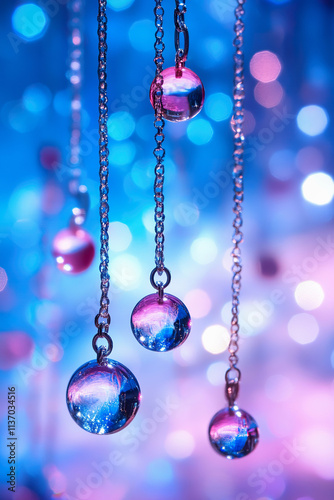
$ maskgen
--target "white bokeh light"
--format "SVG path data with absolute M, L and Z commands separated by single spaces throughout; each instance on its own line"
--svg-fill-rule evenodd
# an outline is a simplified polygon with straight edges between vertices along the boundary
M 299 112 L 297 116 L 297 124 L 300 130 L 307 135 L 312 136 L 316 136 L 322 133 L 326 128 L 328 124 L 328 116 L 324 108 L 316 105 L 309 105 L 302 108 Z
M 225 351 L 228 347 L 230 339 L 230 335 L 227 329 L 221 325 L 211 325 L 205 329 L 202 335 L 202 343 L 205 350 L 212 354 L 219 354 Z
M 310 314 L 306 313 L 295 314 L 289 321 L 288 324 L 288 331 L 291 338 L 296 342 L 300 344 L 306 344 L 311 343 L 316 340 L 319 333 L 319 326 L 317 321 L 315 317 Z
M 139 260 L 135 256 L 128 254 L 122 254 L 111 260 L 110 265 L 110 277 L 111 281 L 118 289 L 127 290 L 131 290 L 135 289 L 140 285 L 141 281 L 141 266 Z
M 206 316 L 210 312 L 212 304 L 209 296 L 206 291 L 199 289 L 189 290 L 184 299 L 185 304 L 186 303 L 192 318 L 201 318 Z
M 329 175 L 323 172 L 316 172 L 307 176 L 301 186 L 302 194 L 305 200 L 313 204 L 318 205 L 324 205 L 329 203 L 333 200 L 334 194 L 334 183 L 333 178 Z
M 165 448 L 167 452 L 172 458 L 177 459 L 184 459 L 188 457 L 193 453 L 195 446 L 195 441 L 193 436 L 187 431 L 183 430 L 180 430 L 169 433 L 165 442 Z
M 128 248 L 132 240 L 132 235 L 129 228 L 126 224 L 116 221 L 110 223 L 109 228 L 110 237 L 109 240 L 109 247 L 111 251 L 118 252 L 122 252 Z
M 320 284 L 311 280 L 307 280 L 309 281 L 304 281 L 298 284 L 295 290 L 294 294 L 296 302 L 302 309 L 307 310 L 312 310 L 318 308 L 322 303 L 324 299 L 324 292 Z
M 214 261 L 216 258 L 218 251 L 216 244 L 211 238 L 205 237 L 201 237 L 194 240 L 191 246 L 190 252 L 192 257 L 194 261 L 202 265 L 206 265 Z

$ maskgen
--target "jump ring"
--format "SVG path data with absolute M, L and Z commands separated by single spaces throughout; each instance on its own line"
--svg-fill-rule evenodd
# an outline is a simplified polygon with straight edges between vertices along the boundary
M 101 338 L 104 338 L 107 342 L 108 346 L 107 349 L 103 347 L 104 351 L 103 353 L 103 357 L 105 357 L 109 356 L 112 351 L 113 347 L 113 342 L 111 338 L 107 333 L 103 333 L 102 337 L 99 331 L 93 338 L 92 342 L 92 346 L 97 355 L 99 356 L 99 352 L 101 351 L 101 346 L 97 347 L 97 340 Z
M 157 267 L 153 269 L 150 275 L 150 282 L 153 287 L 154 288 L 159 291 L 160 288 L 164 289 L 170 284 L 171 280 L 171 274 L 169 270 L 165 267 L 164 266 L 164 271 L 166 275 L 166 282 L 163 284 L 157 284 L 155 280 L 155 276 L 158 271 L 158 269 Z

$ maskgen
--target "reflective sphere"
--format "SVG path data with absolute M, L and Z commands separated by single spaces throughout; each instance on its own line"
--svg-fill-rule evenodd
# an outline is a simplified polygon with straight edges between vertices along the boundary
M 87 231 L 79 227 L 71 227 L 61 230 L 55 237 L 53 243 L 53 248 L 52 253 L 56 260 L 58 268 L 62 271 L 69 274 L 75 274 L 83 272 L 89 267 L 93 260 L 95 252 L 94 242 Z
M 191 320 L 190 315 L 185 305 L 178 298 L 166 293 L 161 301 L 157 293 L 144 297 L 135 307 L 132 313 L 131 320 L 131 327 L 135 337 L 141 345 L 150 350 L 162 352 L 171 350 L 180 345 L 186 340 L 189 335 L 191 327 Z
M 225 408 L 216 413 L 210 422 L 209 431 L 209 437 L 211 444 L 215 450 L 227 458 L 231 459 L 244 457 L 254 450 L 259 440 L 259 433 L 257 424 L 253 418 L 246 412 L 240 409 L 236 406 Z
M 189 119 L 197 115 L 203 107 L 205 93 L 203 85 L 200 79 L 194 72 L 187 68 L 179 68 L 171 67 L 162 71 L 163 80 L 162 113 L 164 118 L 170 121 L 177 122 Z M 150 90 L 150 102 L 154 108 L 154 100 L 156 89 L 155 81 L 153 81 Z
M 94 360 L 88 362 L 81 366 L 72 376 L 67 387 L 67 404 L 69 412 L 76 423 L 86 431 L 97 434 L 112 434 L 126 427 L 133 419 L 139 408 L 141 396 L 139 384 L 135 377 L 129 369 L 117 361 L 107 359 L 100 365 Z

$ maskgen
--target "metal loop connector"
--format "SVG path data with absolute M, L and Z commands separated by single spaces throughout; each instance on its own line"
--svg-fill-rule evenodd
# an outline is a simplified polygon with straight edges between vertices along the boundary
M 226 385 L 225 388 L 225 394 L 228 401 L 229 406 L 234 406 L 236 400 L 239 392 L 239 382 L 241 377 L 241 373 L 239 369 L 235 367 L 231 367 L 226 371 L 225 376 Z
M 150 282 L 153 288 L 154 288 L 159 291 L 159 295 L 163 292 L 164 289 L 167 288 L 171 281 L 171 274 L 169 270 L 165 267 L 164 266 L 164 271 L 166 275 L 166 282 L 164 283 L 160 282 L 162 281 L 156 282 L 155 279 L 156 272 L 157 274 L 159 270 L 156 266 L 152 271 L 150 275 Z M 161 288 L 162 292 L 160 292 Z
M 112 351 L 113 347 L 113 343 L 111 338 L 106 332 L 102 333 L 100 329 L 99 329 L 98 333 L 94 335 L 92 342 L 92 346 L 97 355 L 97 360 L 100 365 L 103 360 L 103 359 L 110 355 Z M 102 339 L 102 338 L 106 340 L 107 342 L 107 349 L 106 347 L 102 345 L 98 346 L 97 343 L 98 339 Z
M 95 325 L 97 328 L 104 327 L 107 331 L 111 321 L 110 313 L 105 317 L 104 317 L 99 314 L 98 313 L 95 317 Z M 101 319 L 105 321 L 100 321 Z

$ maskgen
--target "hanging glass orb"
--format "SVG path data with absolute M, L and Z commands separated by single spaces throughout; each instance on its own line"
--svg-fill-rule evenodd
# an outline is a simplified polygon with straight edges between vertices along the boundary
M 143 298 L 135 307 L 131 316 L 131 327 L 134 335 L 141 345 L 150 350 L 162 352 L 171 350 L 179 346 L 186 340 L 189 335 L 191 327 L 191 320 L 190 315 L 184 303 L 173 295 L 165 294 L 161 300 L 158 293 L 154 293 Z
M 89 267 L 93 260 L 95 253 L 94 243 L 89 233 L 82 228 L 75 226 L 59 231 L 54 239 L 52 253 L 56 260 L 58 269 L 68 274 L 75 274 L 83 272 Z
M 205 93 L 203 85 L 200 79 L 194 72 L 187 68 L 181 68 L 171 67 L 162 71 L 163 80 L 162 111 L 163 117 L 167 120 L 174 122 L 178 122 L 190 119 L 197 115 L 201 110 L 203 106 Z M 157 87 L 154 79 L 150 89 L 150 100 L 153 107 Z
M 240 458 L 246 456 L 255 449 L 259 439 L 259 433 L 257 424 L 253 418 L 246 412 L 240 409 L 236 406 L 232 406 L 221 410 L 215 414 L 210 423 L 209 430 L 209 437 L 211 444 L 216 451 L 229 459 Z
M 112 434 L 126 427 L 134 418 L 139 408 L 141 397 L 140 387 L 137 380 L 130 370 L 116 360 L 105 359 L 100 366 L 96 360 L 90 361 L 81 366 L 72 376 L 67 387 L 67 403 L 68 409 L 74 421 L 86 431 L 96 434 Z

